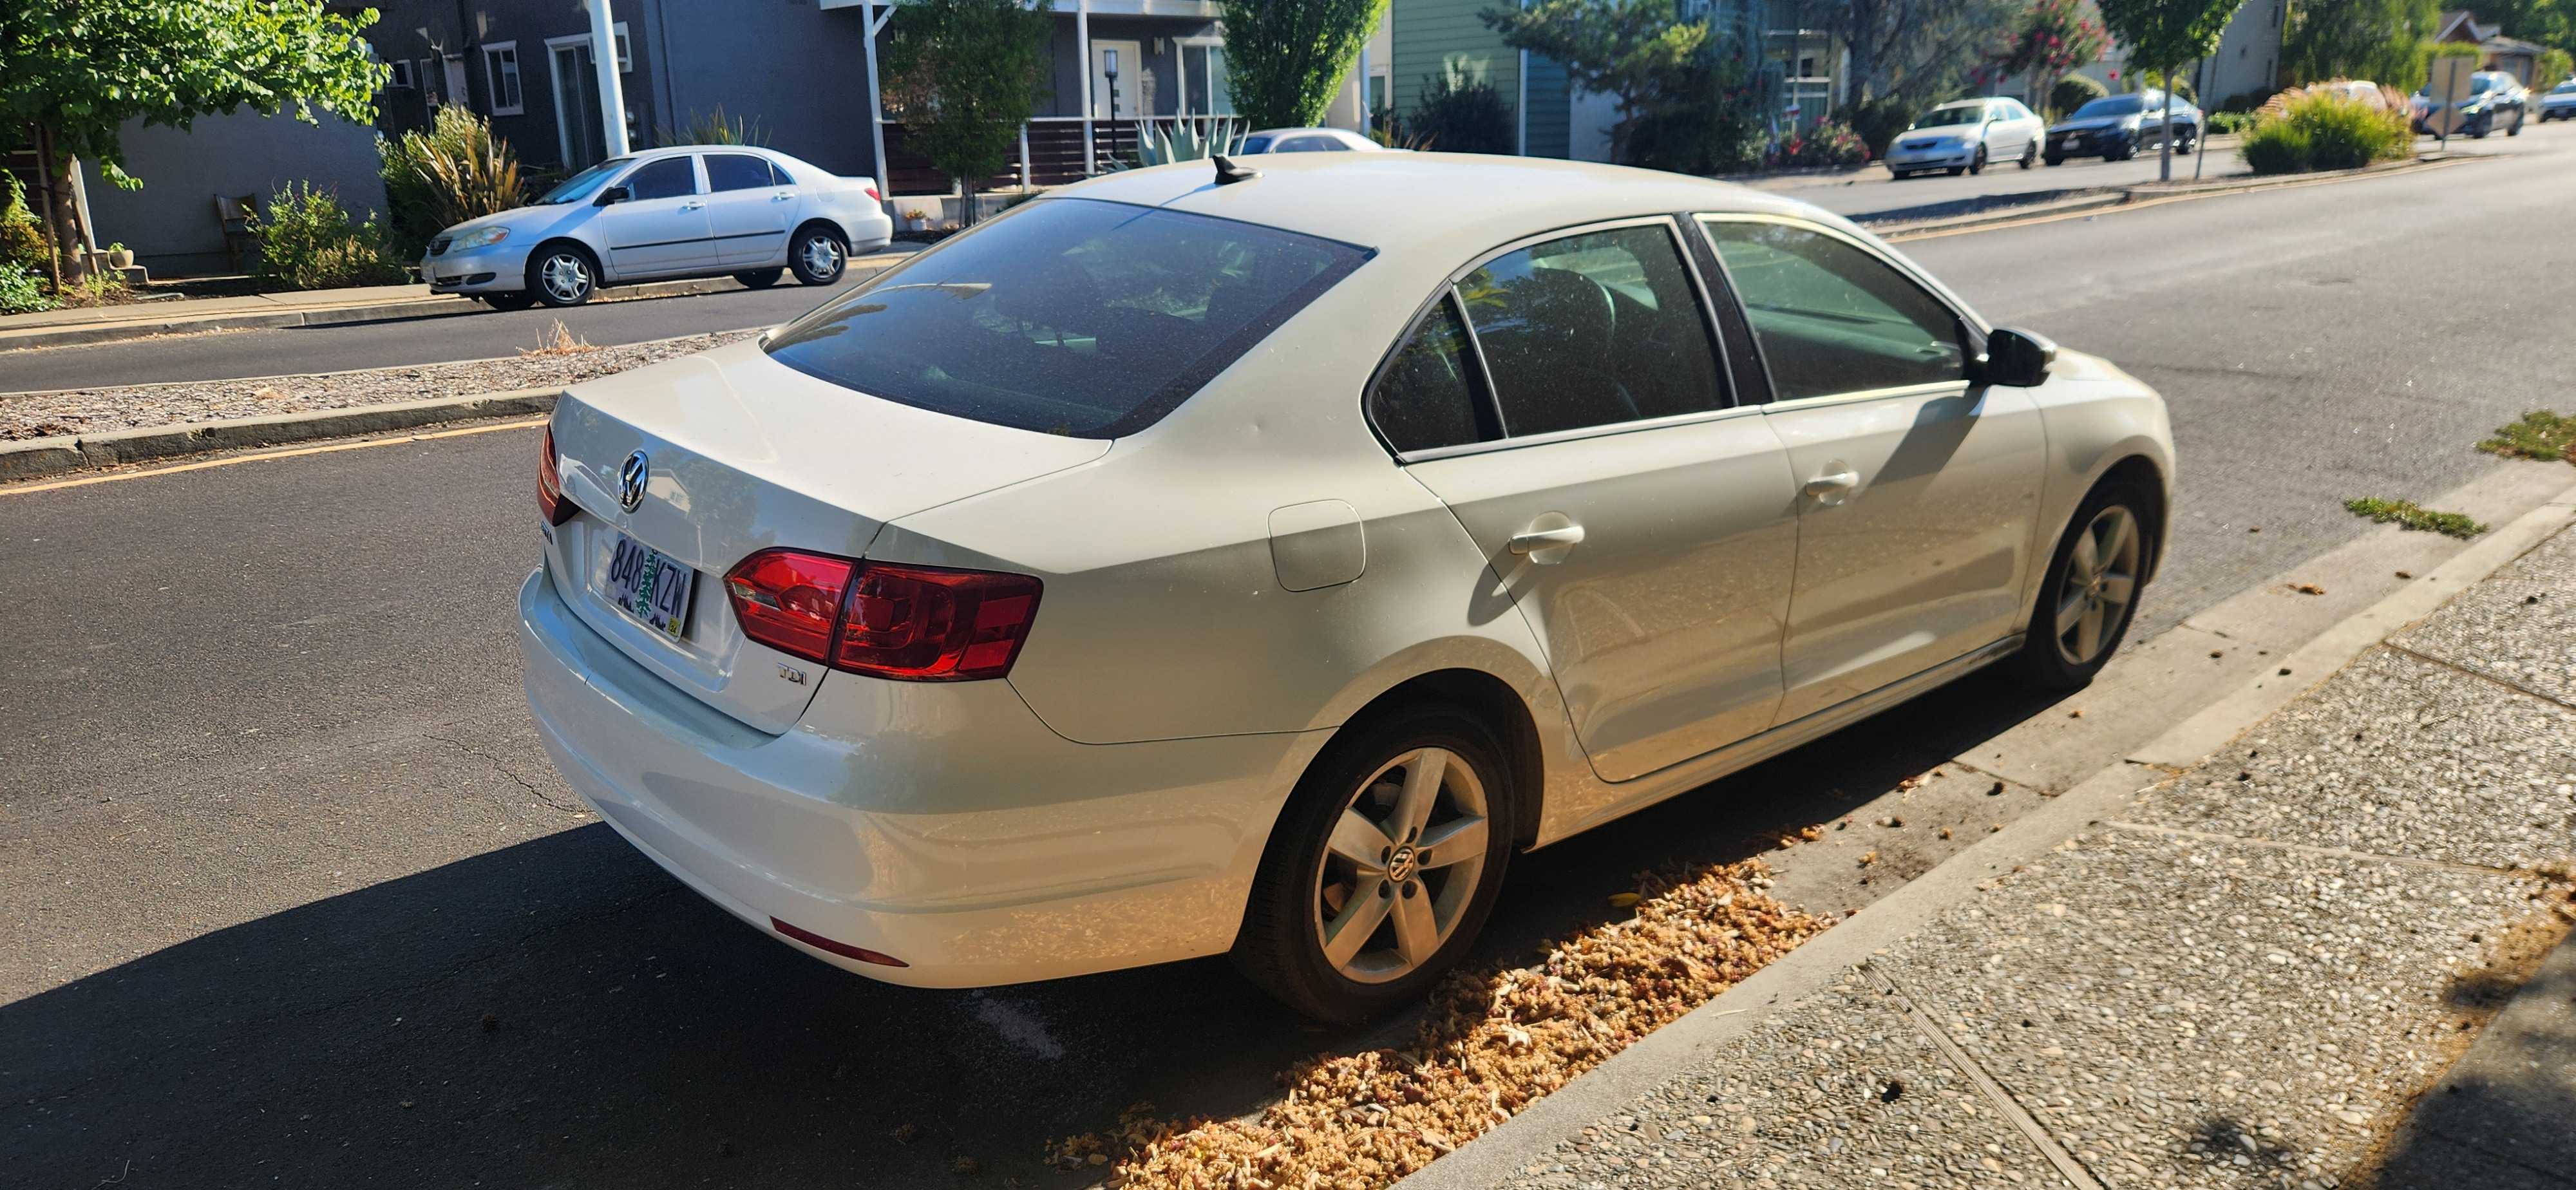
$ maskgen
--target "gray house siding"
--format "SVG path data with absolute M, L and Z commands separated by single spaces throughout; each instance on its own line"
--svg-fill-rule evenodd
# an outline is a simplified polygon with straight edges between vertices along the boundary
M 721 105 L 727 116 L 757 121 L 760 135 L 768 146 L 844 175 L 874 174 L 865 61 L 865 25 L 861 7 L 819 11 L 810 0 L 748 4 L 716 4 L 695 0 L 648 0 L 625 5 L 632 33 L 659 46 L 684 48 L 660 55 L 654 70 L 659 105 L 648 109 L 628 100 L 639 111 L 652 110 L 654 123 L 675 133 Z
M 121 130 L 126 171 L 143 182 L 139 189 L 121 189 L 102 180 L 93 163 L 84 162 L 83 183 L 99 246 L 122 242 L 157 276 L 231 271 L 214 197 L 252 195 L 264 213 L 274 192 L 294 181 L 336 193 L 344 208 L 358 215 L 386 209 L 373 128 L 317 111 L 318 126 L 304 124 L 287 115 L 270 118 L 247 113 L 199 118 L 189 130 L 130 123 Z

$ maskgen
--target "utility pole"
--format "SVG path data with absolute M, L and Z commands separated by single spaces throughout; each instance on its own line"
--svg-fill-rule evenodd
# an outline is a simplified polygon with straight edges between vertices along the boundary
M 585 0 L 591 23 L 591 47 L 600 101 L 604 151 L 609 158 L 625 156 L 630 150 L 625 121 L 625 108 L 616 50 L 613 19 L 609 0 Z

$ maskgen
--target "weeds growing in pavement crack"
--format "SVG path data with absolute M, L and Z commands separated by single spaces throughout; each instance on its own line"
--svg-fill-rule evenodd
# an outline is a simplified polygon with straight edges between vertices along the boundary
M 2354 514 L 2366 516 L 2379 523 L 2393 522 L 2408 530 L 2436 532 L 2457 538 L 2467 539 L 2486 532 L 2488 527 L 2463 514 L 2428 510 L 2410 501 L 2394 501 L 2373 497 L 2362 497 L 2346 500 L 2343 507 Z

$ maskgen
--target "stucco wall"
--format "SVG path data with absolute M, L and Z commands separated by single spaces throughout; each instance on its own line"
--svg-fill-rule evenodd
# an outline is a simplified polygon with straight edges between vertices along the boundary
M 287 115 L 271 118 L 248 114 L 198 118 L 190 131 L 132 123 L 121 130 L 127 172 L 142 180 L 142 188 L 127 191 L 106 183 L 88 162 L 84 180 L 99 245 L 122 241 L 155 276 L 230 272 L 213 197 L 254 195 L 265 212 L 271 193 L 294 181 L 337 192 L 343 206 L 357 216 L 386 207 L 373 128 L 318 111 L 319 126 L 304 124 Z

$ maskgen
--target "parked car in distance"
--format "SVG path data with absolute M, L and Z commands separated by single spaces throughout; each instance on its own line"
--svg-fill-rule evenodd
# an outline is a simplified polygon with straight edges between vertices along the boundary
M 1272 153 L 1355 151 L 1360 152 L 1382 152 L 1388 149 L 1363 135 L 1345 129 L 1322 127 L 1268 129 L 1249 133 L 1243 139 L 1239 153 L 1245 155 Z
M 1563 161 L 1427 153 L 1281 155 L 1223 181 L 1207 161 L 1125 171 L 1042 193 L 759 338 L 568 388 L 535 459 L 541 562 L 518 593 L 526 689 L 541 739 L 567 782 L 634 846 L 722 908 L 809 956 L 895 984 L 965 988 L 1227 954 L 1260 985 L 1315 1018 L 1356 1020 L 1419 998 L 1474 942 L 1516 852 L 1556 843 L 1997 663 L 2050 690 L 2080 687 L 2113 655 L 2163 551 L 2173 450 L 2164 402 L 2114 365 L 1987 322 L 1916 264 L 1846 219 L 1784 197 L 1679 175 Z
M 731 275 L 752 288 L 766 288 L 790 270 L 805 285 L 830 285 L 840 278 L 852 253 L 872 251 L 889 243 L 893 229 L 872 179 L 842 177 L 785 154 L 761 148 L 728 145 L 676 147 L 635 153 L 598 163 L 561 182 L 529 205 L 455 225 L 433 238 L 418 269 L 433 291 L 476 297 L 499 309 L 581 305 L 602 287 L 648 280 Z
M 1945 169 L 1951 174 L 1980 173 L 1990 161 L 2014 161 L 2027 170 L 2038 157 L 2044 122 L 2017 100 L 1997 97 L 1962 100 L 1938 105 L 1923 114 L 1890 142 L 1884 160 L 1893 177 L 1900 179 L 1931 169 Z
M 2469 95 L 2458 103 L 2454 133 L 2481 140 L 2502 125 L 2508 136 L 2518 136 L 2528 114 L 2530 94 L 2513 74 L 2497 71 L 2480 71 L 2472 73 Z M 2413 130 L 2420 134 L 2437 132 L 2431 121 L 2437 106 L 2427 89 L 2418 91 L 2411 102 Z
M 2539 100 L 2539 119 L 2544 123 L 2554 119 L 2576 118 L 2576 77 L 2558 83 Z
M 2089 101 L 2065 119 L 2047 128 L 2043 161 L 2054 167 L 2071 157 L 2098 156 L 2110 161 L 2125 160 L 2159 146 L 2166 129 L 2165 93 L 2153 88 L 2139 92 L 2107 96 Z M 2178 96 L 2170 100 L 2175 153 L 2193 152 L 2200 138 L 2203 119 L 2200 109 Z

